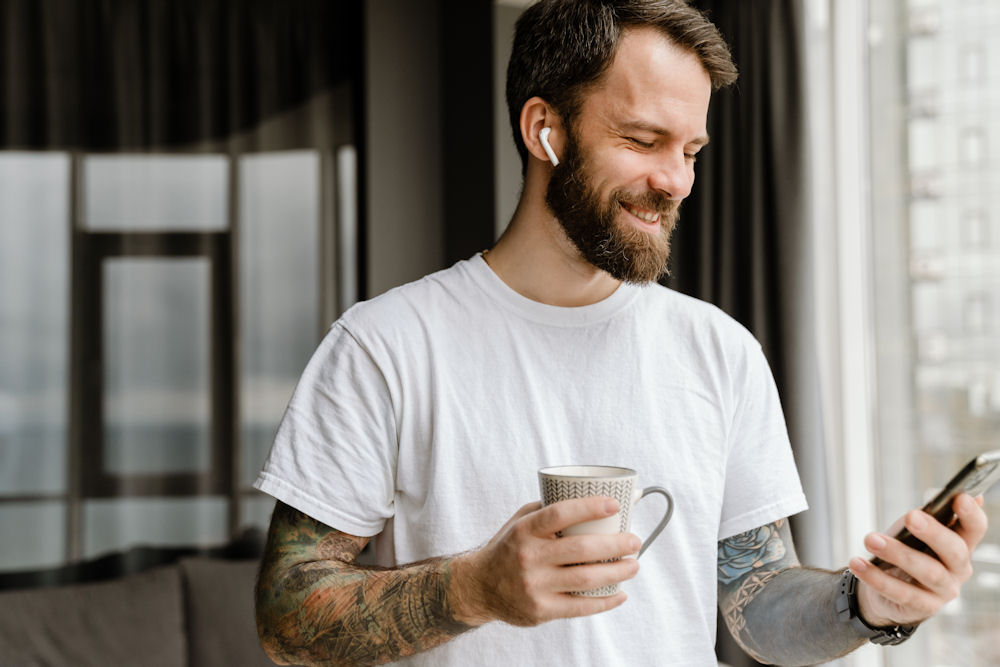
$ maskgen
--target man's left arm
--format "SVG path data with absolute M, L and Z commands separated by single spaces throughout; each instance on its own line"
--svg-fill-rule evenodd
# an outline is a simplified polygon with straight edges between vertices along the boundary
M 785 665 L 815 664 L 840 657 L 864 644 L 869 638 L 838 617 L 835 600 L 840 593 L 841 573 L 801 567 L 798 562 L 787 521 L 783 519 L 719 542 L 718 561 L 719 606 L 734 638 L 751 656 L 762 662 Z M 914 625 L 930 617 L 955 596 L 971 574 L 971 553 L 986 532 L 986 517 L 979 505 L 966 495 L 954 503 L 959 523 L 954 531 L 931 519 L 923 528 L 918 527 L 919 518 L 931 518 L 916 510 L 906 516 L 907 526 L 936 552 L 942 560 L 916 551 L 887 536 L 872 534 L 866 540 L 866 546 L 896 568 L 886 573 L 860 559 L 852 559 L 852 569 L 859 578 L 858 592 L 861 617 L 871 626 Z M 879 548 L 879 538 L 886 545 Z

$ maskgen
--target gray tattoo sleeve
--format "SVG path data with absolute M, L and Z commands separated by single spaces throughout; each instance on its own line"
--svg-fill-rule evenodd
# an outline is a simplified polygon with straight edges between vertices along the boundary
M 727 625 L 734 638 L 754 659 L 768 664 L 791 665 L 810 665 L 835 659 L 855 649 L 865 642 L 849 625 L 838 621 L 834 605 L 839 583 L 839 573 L 801 567 L 796 556 L 787 520 L 780 520 L 719 542 L 718 551 L 719 605 Z

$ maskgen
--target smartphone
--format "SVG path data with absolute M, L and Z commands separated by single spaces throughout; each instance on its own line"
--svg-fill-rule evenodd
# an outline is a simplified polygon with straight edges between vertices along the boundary
M 955 498 L 961 493 L 967 493 L 974 497 L 984 494 L 990 487 L 1000 479 L 1000 450 L 994 450 L 977 456 L 966 464 L 931 501 L 926 504 L 922 509 L 946 526 L 952 526 L 957 521 L 952 509 Z M 932 550 L 904 527 L 894 537 L 907 545 L 926 553 L 933 554 Z M 889 569 L 892 565 L 876 557 L 870 562 L 883 569 Z

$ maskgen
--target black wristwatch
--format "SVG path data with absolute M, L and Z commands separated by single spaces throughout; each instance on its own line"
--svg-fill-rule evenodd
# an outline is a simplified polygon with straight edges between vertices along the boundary
M 858 580 L 849 569 L 843 572 L 840 582 L 840 586 L 835 605 L 839 619 L 843 622 L 848 622 L 861 634 L 867 637 L 872 643 L 880 645 L 898 645 L 910 638 L 918 626 L 904 626 L 898 625 L 880 628 L 870 626 L 860 615 L 856 590 Z

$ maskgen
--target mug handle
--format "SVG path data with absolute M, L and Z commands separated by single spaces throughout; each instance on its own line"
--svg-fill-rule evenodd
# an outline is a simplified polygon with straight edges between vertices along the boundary
M 640 496 L 633 504 L 637 505 L 640 500 L 650 494 L 657 493 L 662 495 L 666 498 L 668 505 L 666 513 L 660 522 L 652 532 L 643 542 L 636 558 L 641 557 L 645 551 L 664 529 L 672 516 L 674 508 L 674 502 L 671 495 L 666 489 L 657 486 L 654 486 L 643 489 Z

